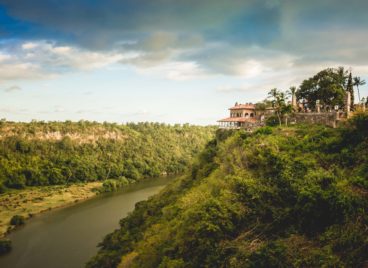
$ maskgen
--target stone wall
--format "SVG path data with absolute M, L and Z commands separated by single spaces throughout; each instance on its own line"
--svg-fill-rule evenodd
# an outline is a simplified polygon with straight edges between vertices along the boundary
M 296 113 L 290 116 L 288 120 L 290 124 L 304 123 L 315 124 L 321 124 L 329 126 L 335 128 L 337 125 L 339 121 L 339 114 L 336 112 L 326 112 L 322 113 Z

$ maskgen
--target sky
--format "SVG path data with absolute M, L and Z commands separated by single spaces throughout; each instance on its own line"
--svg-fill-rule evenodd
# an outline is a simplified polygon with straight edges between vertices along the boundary
M 212 124 L 228 115 L 227 108 L 236 103 L 256 102 L 263 100 L 271 88 L 286 90 L 291 86 L 299 86 L 301 82 L 325 68 L 342 66 L 352 70 L 354 76 L 358 76 L 368 81 L 368 0 L 310 0 L 306 1 L 290 0 L 96 0 L 0 0 L 0 118 L 15 121 L 46 120 L 86 120 L 115 122 L 119 123 L 149 121 L 171 123 Z M 368 85 L 360 88 L 360 96 L 368 96 Z

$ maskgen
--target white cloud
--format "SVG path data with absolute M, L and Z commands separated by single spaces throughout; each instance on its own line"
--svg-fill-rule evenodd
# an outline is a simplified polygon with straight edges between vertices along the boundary
M 59 46 L 57 47 L 52 47 L 49 49 L 53 52 L 57 54 L 65 55 L 71 52 L 72 48 L 71 50 L 71 47 L 67 46 Z
M 149 68 L 137 67 L 137 71 L 141 74 L 146 75 L 150 75 L 159 77 L 163 77 L 170 80 L 182 81 L 186 80 L 201 79 L 211 75 L 203 69 L 195 62 L 174 61 L 170 62 L 171 61 Z
M 4 62 L 11 59 L 11 56 L 7 54 L 2 54 L 0 51 L 0 63 L 3 62 Z
M 13 44 L 13 46 L 3 47 L 0 51 L 0 82 L 25 79 L 48 79 L 64 73 L 81 70 L 89 70 L 103 67 L 117 62 L 127 57 L 122 53 L 114 52 L 93 52 L 79 48 L 67 46 L 59 46 L 54 43 L 43 41 L 27 42 L 20 44 Z
M 26 50 L 30 50 L 35 48 L 39 45 L 38 44 L 31 42 L 25 42 L 27 43 L 23 43 L 21 47 L 22 47 L 22 49 Z

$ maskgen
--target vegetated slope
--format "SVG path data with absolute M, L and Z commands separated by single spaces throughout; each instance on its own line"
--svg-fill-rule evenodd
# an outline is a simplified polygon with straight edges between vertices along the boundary
M 205 145 L 214 136 L 214 128 L 185 125 L 170 126 L 165 124 L 151 123 L 128 124 L 123 125 L 82 121 L 74 123 L 69 121 L 65 122 L 48 122 L 15 123 L 0 121 L 0 188 L 4 191 L 5 187 L 12 188 L 21 188 L 28 186 L 48 185 L 111 179 L 138 180 L 159 175 L 180 173 L 187 169 L 191 162 L 194 155 L 201 151 Z
M 101 244 L 99 253 L 88 263 L 87 267 L 309 267 L 366 267 L 368 259 L 368 217 L 366 213 L 368 206 L 368 114 L 356 116 L 347 127 L 332 129 L 321 126 L 300 126 L 285 128 L 263 128 L 254 133 L 219 131 L 215 140 L 209 143 L 192 170 L 192 174 L 174 182 L 158 195 L 137 204 L 134 212 L 120 221 L 121 228 L 106 236 Z

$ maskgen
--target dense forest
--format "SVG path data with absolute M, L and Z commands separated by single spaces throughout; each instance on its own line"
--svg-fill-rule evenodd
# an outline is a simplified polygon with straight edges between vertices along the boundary
M 88 263 L 87 267 L 240 267 L 366 267 L 368 263 L 368 167 L 368 114 L 359 114 L 337 130 L 322 126 L 264 127 L 253 133 L 241 131 L 218 131 L 216 136 L 199 156 L 190 174 L 174 181 L 159 194 L 146 201 L 138 202 L 134 211 L 120 222 L 120 228 L 105 237 L 101 244 L 99 253 Z
M 83 121 L 77 122 L 41 122 L 21 123 L 7 122 L 3 119 L 0 123 L 0 193 L 9 188 L 23 188 L 27 186 L 33 186 L 63 184 L 101 180 L 111 183 L 111 180 L 127 183 L 145 178 L 154 177 L 166 174 L 180 174 L 190 166 L 193 156 L 197 154 L 214 135 L 214 128 L 187 125 L 176 125 L 172 126 L 158 123 L 150 123 L 126 124 L 122 125 L 105 123 L 101 124 L 94 122 Z

